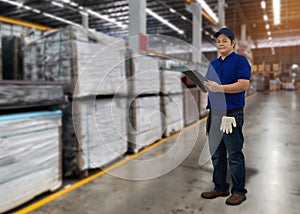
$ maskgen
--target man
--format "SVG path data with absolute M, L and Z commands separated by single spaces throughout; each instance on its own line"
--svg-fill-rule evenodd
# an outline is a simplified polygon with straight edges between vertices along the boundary
M 209 146 L 212 157 L 212 163 L 214 168 L 213 175 L 213 181 L 215 185 L 214 190 L 208 192 L 204 192 L 200 195 L 204 198 L 211 199 L 222 196 L 229 196 L 229 185 L 227 182 L 227 161 L 229 165 L 232 183 L 231 196 L 226 200 L 226 204 L 231 205 L 237 205 L 246 200 L 245 177 L 245 165 L 244 156 L 242 151 L 244 140 L 242 129 L 244 118 L 243 109 L 245 105 L 245 91 L 248 87 L 251 74 L 251 68 L 246 58 L 234 52 L 235 41 L 234 34 L 229 28 L 221 28 L 214 36 L 216 39 L 218 52 L 222 55 L 217 59 L 212 61 L 209 66 L 206 76 L 208 80 L 205 84 L 209 90 L 207 107 L 210 111 L 207 123 L 207 129 L 209 142 Z

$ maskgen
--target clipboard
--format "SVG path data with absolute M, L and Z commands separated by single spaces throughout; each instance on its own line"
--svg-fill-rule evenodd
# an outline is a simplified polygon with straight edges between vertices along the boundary
M 187 76 L 198 86 L 205 92 L 208 92 L 209 91 L 207 87 L 205 86 L 204 82 L 207 81 L 208 81 L 205 77 L 196 70 L 188 70 L 181 72 L 183 73 Z

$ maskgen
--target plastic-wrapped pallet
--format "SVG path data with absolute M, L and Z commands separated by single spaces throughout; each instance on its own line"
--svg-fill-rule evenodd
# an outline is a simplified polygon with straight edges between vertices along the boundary
M 61 103 L 65 100 L 64 99 L 63 86 L 59 84 L 56 84 L 52 82 L 37 82 L 15 81 L 0 81 L 0 108 L 3 107 L 21 106 L 30 105 L 45 105 Z
M 0 30 L 0 80 L 4 79 L 3 78 L 3 67 L 2 52 L 2 35 Z
M 183 91 L 181 77 L 182 79 L 182 73 L 179 71 L 163 70 L 162 69 L 160 73 L 161 75 L 160 81 L 161 79 L 160 89 L 163 94 L 171 94 L 182 93 Z
M 51 31 L 41 38 L 26 45 L 24 49 L 24 80 L 55 81 L 63 82 L 66 86 L 65 91 L 71 93 L 76 97 L 80 97 L 92 95 L 96 95 L 127 94 L 127 89 L 125 71 L 125 40 L 114 38 L 98 32 L 89 31 L 82 28 L 77 28 L 69 26 L 67 28 Z
M 38 112 L 9 115 L 4 115 L 0 116 L 0 176 L 0 214 L 20 205 L 40 194 L 47 191 L 53 191 L 60 187 L 62 183 L 61 162 L 61 111 L 55 111 L 53 112 Z
M 186 126 L 195 122 L 200 119 L 200 90 L 196 87 L 192 88 L 185 88 L 183 89 L 184 107 L 184 125 Z
M 147 96 L 145 97 L 139 97 L 135 99 L 135 110 L 134 108 L 135 115 L 132 116 L 135 117 L 135 124 L 130 125 L 136 129 L 129 131 L 128 139 L 129 143 L 129 151 L 136 152 L 162 138 L 162 133 L 161 117 L 159 101 L 159 96 Z
M 171 95 L 163 96 L 161 98 L 161 108 L 164 115 L 163 122 L 164 136 L 168 136 L 173 133 L 182 129 L 184 124 L 183 111 L 183 94 L 169 94 Z
M 121 157 L 127 150 L 127 133 L 126 120 L 127 116 L 126 107 L 126 98 L 118 97 L 119 98 L 91 99 L 85 99 L 73 100 L 73 104 L 64 110 L 64 114 L 63 118 L 64 122 L 64 131 L 63 135 L 64 139 L 64 176 L 77 175 L 87 172 L 87 170 L 104 166 L 112 161 Z
M 154 58 L 145 56 L 141 55 L 143 56 L 137 56 L 133 58 L 134 68 L 134 74 L 132 78 L 132 80 L 134 84 L 134 90 L 133 94 L 137 95 L 152 94 L 159 94 L 160 86 L 160 80 L 159 67 L 158 60 Z

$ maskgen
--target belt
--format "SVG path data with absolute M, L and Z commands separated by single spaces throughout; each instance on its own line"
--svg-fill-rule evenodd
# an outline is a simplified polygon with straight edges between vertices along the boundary
M 236 108 L 238 109 L 226 110 L 228 111 L 216 110 L 210 110 L 210 113 L 215 114 L 219 114 L 223 115 L 227 114 L 226 115 L 235 113 L 239 112 L 243 112 L 243 108 Z

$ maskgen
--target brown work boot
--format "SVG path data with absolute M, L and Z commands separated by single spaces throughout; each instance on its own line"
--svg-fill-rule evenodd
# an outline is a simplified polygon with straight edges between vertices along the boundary
M 227 199 L 225 203 L 228 205 L 238 205 L 242 203 L 242 202 L 246 200 L 246 196 L 242 194 L 237 194 L 235 193 L 233 194 Z
M 210 191 L 201 193 L 201 197 L 208 199 L 213 199 L 219 197 L 225 197 L 229 195 L 229 192 L 218 192 L 214 190 L 212 191 Z

